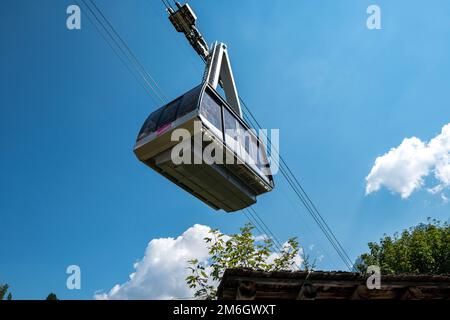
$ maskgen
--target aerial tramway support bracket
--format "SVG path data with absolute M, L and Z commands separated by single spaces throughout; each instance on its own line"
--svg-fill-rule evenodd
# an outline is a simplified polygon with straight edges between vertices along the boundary
M 167 8 L 169 15 L 169 19 L 177 31 L 183 33 L 191 45 L 197 53 L 201 56 L 204 61 L 207 61 L 209 53 L 209 49 L 207 44 L 203 37 L 200 33 L 196 27 L 196 22 L 197 18 L 194 12 L 188 4 L 181 5 L 179 2 L 176 2 L 177 10 L 175 11 L 171 8 Z
M 242 113 L 238 94 L 234 79 L 230 61 L 226 45 L 224 43 L 216 42 L 214 44 L 205 70 L 204 81 L 209 83 L 215 90 L 219 84 L 223 89 L 227 102 L 242 119 Z
M 207 44 L 195 25 L 197 18 L 194 12 L 188 4 L 181 5 L 179 2 L 176 2 L 177 10 L 175 11 L 171 8 L 168 9 L 169 15 L 169 19 L 177 31 L 183 33 L 191 45 L 206 63 L 206 66 L 203 81 L 208 83 L 216 90 L 219 84 L 223 89 L 226 99 L 228 103 L 238 115 L 242 118 L 242 112 L 240 104 L 239 97 L 235 83 L 228 53 L 225 43 L 215 42 L 210 50 Z

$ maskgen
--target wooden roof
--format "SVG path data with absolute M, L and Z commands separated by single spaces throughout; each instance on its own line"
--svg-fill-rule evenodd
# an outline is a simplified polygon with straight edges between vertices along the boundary
M 416 300 L 443 299 L 450 300 L 450 275 L 381 275 L 381 289 L 368 290 L 366 283 L 369 275 L 347 272 L 329 272 L 317 271 L 311 272 L 301 271 L 291 272 L 287 271 L 277 272 L 267 272 L 248 269 L 227 269 L 218 288 L 218 299 L 223 300 L 237 300 L 288 299 L 310 300 L 315 299 L 345 299 L 349 300 L 358 299 L 393 299 Z

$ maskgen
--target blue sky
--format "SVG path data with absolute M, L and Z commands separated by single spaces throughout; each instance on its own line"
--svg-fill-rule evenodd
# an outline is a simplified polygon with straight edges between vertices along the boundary
M 51 291 L 66 299 L 91 299 L 97 290 L 109 290 L 117 283 L 125 282 L 151 239 L 177 236 L 196 223 L 218 228 L 227 233 L 235 232 L 247 221 L 243 215 L 213 211 L 139 162 L 131 150 L 143 120 L 159 105 L 150 99 L 82 12 L 82 30 L 66 30 L 66 8 L 74 1 L 6 1 L 1 3 L 0 139 L 2 147 L 0 178 L 0 281 L 9 283 L 16 298 L 42 299 Z M 207 1 L 191 0 L 191 4 L 199 17 L 199 26 L 208 41 L 218 40 L 227 42 L 239 91 L 265 128 L 280 128 L 280 150 L 352 258 L 366 250 L 366 243 L 424 221 L 428 217 L 449 220 L 449 204 L 420 187 L 406 199 L 384 188 L 365 197 L 365 180 L 377 157 L 400 145 L 404 138 L 415 136 L 425 142 L 435 137 L 449 121 L 450 43 L 449 2 L 444 0 L 426 1 L 248 1 Z M 95 0 L 146 68 L 170 97 L 176 97 L 200 83 L 203 65 L 183 37 L 175 32 L 168 21 L 160 0 Z M 276 191 L 260 198 L 255 208 L 280 239 L 297 236 L 313 257 L 325 256 L 317 266 L 321 269 L 340 269 L 344 268 L 306 212 L 295 199 L 280 176 L 276 176 Z M 82 290 L 67 290 L 65 269 L 70 264 L 80 265 L 82 272 Z M 366 25 L 366 7 L 377 3 L 382 9 L 382 30 L 367 30 Z

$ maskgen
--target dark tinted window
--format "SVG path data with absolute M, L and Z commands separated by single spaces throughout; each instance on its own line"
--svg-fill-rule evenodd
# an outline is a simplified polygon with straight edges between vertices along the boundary
M 164 108 L 160 108 L 152 113 L 150 115 L 147 119 L 142 127 L 138 137 L 138 140 L 155 131 L 156 129 L 158 120 Z
M 268 177 L 270 175 L 271 175 L 270 165 L 268 160 L 266 151 L 264 145 L 260 143 L 258 147 L 258 160 L 257 165 L 261 172 L 262 172 L 263 176 L 264 179 L 269 182 L 270 181 Z
M 248 130 L 244 132 L 244 144 L 246 152 L 248 153 L 253 160 L 255 164 L 257 163 L 258 155 L 258 147 L 257 140 L 252 130 Z
M 258 165 L 261 169 L 267 167 L 268 167 L 269 163 L 267 157 L 266 150 L 265 152 L 265 147 L 260 143 L 258 147 Z
M 230 136 L 234 138 L 235 138 L 236 131 L 237 125 L 237 121 L 227 108 L 224 108 L 224 119 L 225 133 Z
M 224 108 L 224 118 L 225 134 L 230 137 L 231 137 L 235 140 L 244 145 L 244 144 L 247 139 L 245 139 L 246 135 L 246 128 L 237 120 L 235 115 L 230 112 L 227 108 Z
M 159 122 L 157 128 L 159 128 L 169 123 L 174 121 L 176 118 L 177 108 L 180 102 L 180 99 L 177 99 L 166 106 L 159 120 Z
M 221 107 L 215 99 L 210 96 L 206 91 L 202 101 L 202 115 L 204 115 L 209 122 L 215 127 L 221 131 L 222 131 L 221 112 Z
M 201 86 L 198 87 L 185 94 L 183 97 L 177 113 L 177 118 L 179 118 L 187 114 L 197 108 L 199 96 L 201 91 Z

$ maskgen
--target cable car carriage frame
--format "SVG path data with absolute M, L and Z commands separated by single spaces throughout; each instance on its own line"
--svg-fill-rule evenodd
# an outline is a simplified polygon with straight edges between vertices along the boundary
M 274 183 L 267 155 L 266 146 L 253 129 L 244 121 L 229 59 L 226 44 L 216 42 L 209 55 L 203 80 L 201 84 L 150 114 L 140 130 L 134 149 L 138 159 L 162 175 L 216 210 L 222 209 L 228 212 L 240 210 L 256 203 L 257 196 L 273 190 Z M 190 143 L 189 148 L 184 147 L 176 149 L 187 150 L 191 153 L 187 158 L 191 161 L 173 161 L 174 147 L 181 143 Z M 173 139 L 173 133 L 178 129 L 183 129 L 191 137 L 188 142 Z M 218 149 L 222 153 L 217 157 L 223 161 L 205 161 L 204 157 L 206 148 L 214 154 Z M 217 91 L 218 85 L 222 85 L 226 100 Z M 177 155 L 186 159 L 184 154 Z

